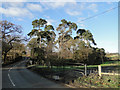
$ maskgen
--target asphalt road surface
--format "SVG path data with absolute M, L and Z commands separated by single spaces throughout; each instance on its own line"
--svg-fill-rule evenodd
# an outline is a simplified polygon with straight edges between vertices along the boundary
M 15 63 L 17 64 L 10 65 L 6 67 L 2 68 L 2 88 L 64 88 L 66 87 L 61 85 L 46 79 L 47 78 L 44 78 L 41 76 L 35 73 L 30 71 L 31 70 L 26 69 L 25 64 L 26 60 L 22 60 L 22 61 Z

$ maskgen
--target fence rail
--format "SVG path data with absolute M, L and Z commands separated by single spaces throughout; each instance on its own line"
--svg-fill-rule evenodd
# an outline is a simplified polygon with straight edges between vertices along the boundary
M 108 75 L 120 75 L 120 74 L 116 73 L 105 73 L 101 72 L 101 74 Z
M 110 73 L 100 72 L 102 71 L 101 66 L 102 65 L 98 65 L 98 73 L 100 77 L 102 74 L 107 75 L 120 75 L 119 73 Z

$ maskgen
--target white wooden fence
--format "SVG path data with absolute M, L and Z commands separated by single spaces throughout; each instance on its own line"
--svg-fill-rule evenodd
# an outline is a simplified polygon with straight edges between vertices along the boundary
M 98 73 L 100 77 L 102 74 L 107 75 L 120 75 L 120 74 L 116 73 L 107 73 L 101 72 L 102 68 L 101 69 L 101 65 L 98 65 Z

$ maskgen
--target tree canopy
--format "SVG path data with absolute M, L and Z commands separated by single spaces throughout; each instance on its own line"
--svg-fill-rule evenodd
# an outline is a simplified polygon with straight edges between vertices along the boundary
M 5 63 L 8 52 L 10 52 L 10 50 L 12 50 L 15 46 L 13 45 L 17 42 L 21 43 L 21 41 L 25 40 L 24 36 L 22 39 L 21 35 L 22 37 L 22 27 L 18 25 L 12 23 L 5 20 L 4 21 L 0 21 L 0 25 L 2 34 L 2 55 L 5 57 L 3 59 Z
M 34 48 L 37 48 L 37 57 L 41 57 L 41 55 L 43 55 L 42 58 L 44 55 L 44 62 L 48 63 L 49 62 L 49 64 L 53 62 L 51 60 L 50 58 L 55 57 L 52 55 L 56 55 L 57 56 L 56 60 L 63 61 L 61 60 L 67 59 L 71 59 L 77 62 L 90 63 L 88 64 L 92 63 L 93 64 L 97 62 L 95 60 L 99 58 L 100 62 L 98 63 L 100 63 L 102 59 L 102 63 L 103 62 L 105 58 L 105 53 L 104 49 L 94 48 L 93 45 L 97 45 L 94 38 L 92 32 L 91 34 L 90 30 L 83 29 L 79 29 L 77 24 L 74 22 L 68 21 L 64 19 L 61 20 L 61 22 L 56 29 L 51 25 L 47 25 L 47 21 L 45 19 L 39 18 L 41 19 L 37 19 L 32 22 L 33 28 L 28 34 L 28 36 L 32 37 L 33 36 L 37 36 L 37 38 L 33 38 L 28 44 L 28 45 L 31 49 L 31 52 L 33 52 Z M 74 38 L 73 35 L 73 31 L 76 32 L 76 36 Z M 53 48 L 57 48 L 56 51 L 53 51 Z M 41 54 L 39 53 L 42 52 L 44 51 L 44 54 Z M 56 35 L 58 35 L 57 37 L 56 39 Z M 95 55 L 95 57 L 93 58 L 93 56 Z M 91 61 L 92 59 L 91 59 L 92 57 L 93 61 Z M 99 55 L 100 53 L 100 57 Z M 40 49 L 41 48 L 43 49 Z M 48 59 L 49 57 L 49 60 Z

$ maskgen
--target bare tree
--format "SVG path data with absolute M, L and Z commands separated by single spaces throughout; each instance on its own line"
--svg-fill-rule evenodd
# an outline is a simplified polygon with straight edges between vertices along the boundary
M 14 41 L 19 42 L 21 41 L 20 35 L 22 32 L 22 27 L 18 25 L 16 25 L 12 23 L 5 20 L 6 21 L 0 21 L 0 26 L 2 34 L 2 45 L 3 43 L 2 48 L 2 52 L 4 53 L 2 53 L 4 56 L 4 63 L 6 61 L 6 57 L 8 52 L 13 48 L 13 46 L 12 42 L 16 42 Z

